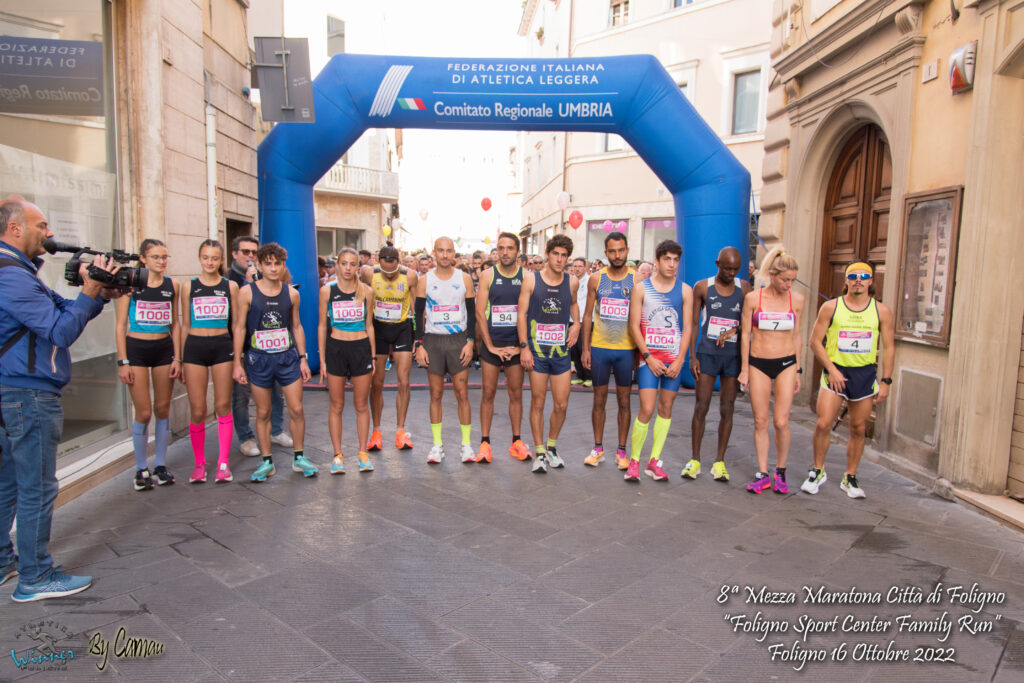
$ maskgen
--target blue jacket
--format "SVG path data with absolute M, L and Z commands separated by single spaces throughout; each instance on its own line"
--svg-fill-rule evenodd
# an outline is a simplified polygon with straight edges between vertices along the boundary
M 30 335 L 26 334 L 0 358 L 0 384 L 21 388 L 49 391 L 59 394 L 71 378 L 71 360 L 68 348 L 77 340 L 88 322 L 102 311 L 105 301 L 100 297 L 95 300 L 83 294 L 74 299 L 66 299 L 49 288 L 35 275 L 44 262 L 39 258 L 30 259 L 18 249 L 0 240 L 0 257 L 20 261 L 29 266 L 30 271 L 14 265 L 0 268 L 0 340 L 0 347 L 24 326 L 35 334 L 35 372 L 28 372 L 29 341 Z

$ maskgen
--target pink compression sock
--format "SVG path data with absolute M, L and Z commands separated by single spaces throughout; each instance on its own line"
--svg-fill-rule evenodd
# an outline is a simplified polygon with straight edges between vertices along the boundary
M 196 465 L 205 464 L 204 445 L 205 447 L 205 424 L 189 424 L 190 439 Z
M 233 420 L 232 414 L 229 414 L 218 418 L 219 454 L 218 463 L 228 462 L 232 438 Z

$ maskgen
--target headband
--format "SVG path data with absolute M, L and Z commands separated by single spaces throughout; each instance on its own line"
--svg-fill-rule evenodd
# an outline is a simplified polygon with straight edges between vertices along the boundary
M 845 273 L 847 275 L 855 271 L 863 270 L 873 275 L 873 271 L 870 265 L 864 262 L 856 262 L 851 264 L 846 268 Z

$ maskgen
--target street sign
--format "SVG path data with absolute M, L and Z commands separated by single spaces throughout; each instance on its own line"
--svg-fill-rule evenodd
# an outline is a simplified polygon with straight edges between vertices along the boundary
M 252 71 L 252 88 L 259 88 L 263 119 L 267 121 L 313 123 L 315 116 L 309 56 L 308 38 L 254 37 L 256 59 Z

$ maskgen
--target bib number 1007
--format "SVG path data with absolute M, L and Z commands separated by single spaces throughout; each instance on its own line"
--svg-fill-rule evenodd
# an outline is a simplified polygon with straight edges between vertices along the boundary
M 220 296 L 206 296 L 193 298 L 193 313 L 195 321 L 218 321 L 227 320 L 228 316 L 228 298 Z

